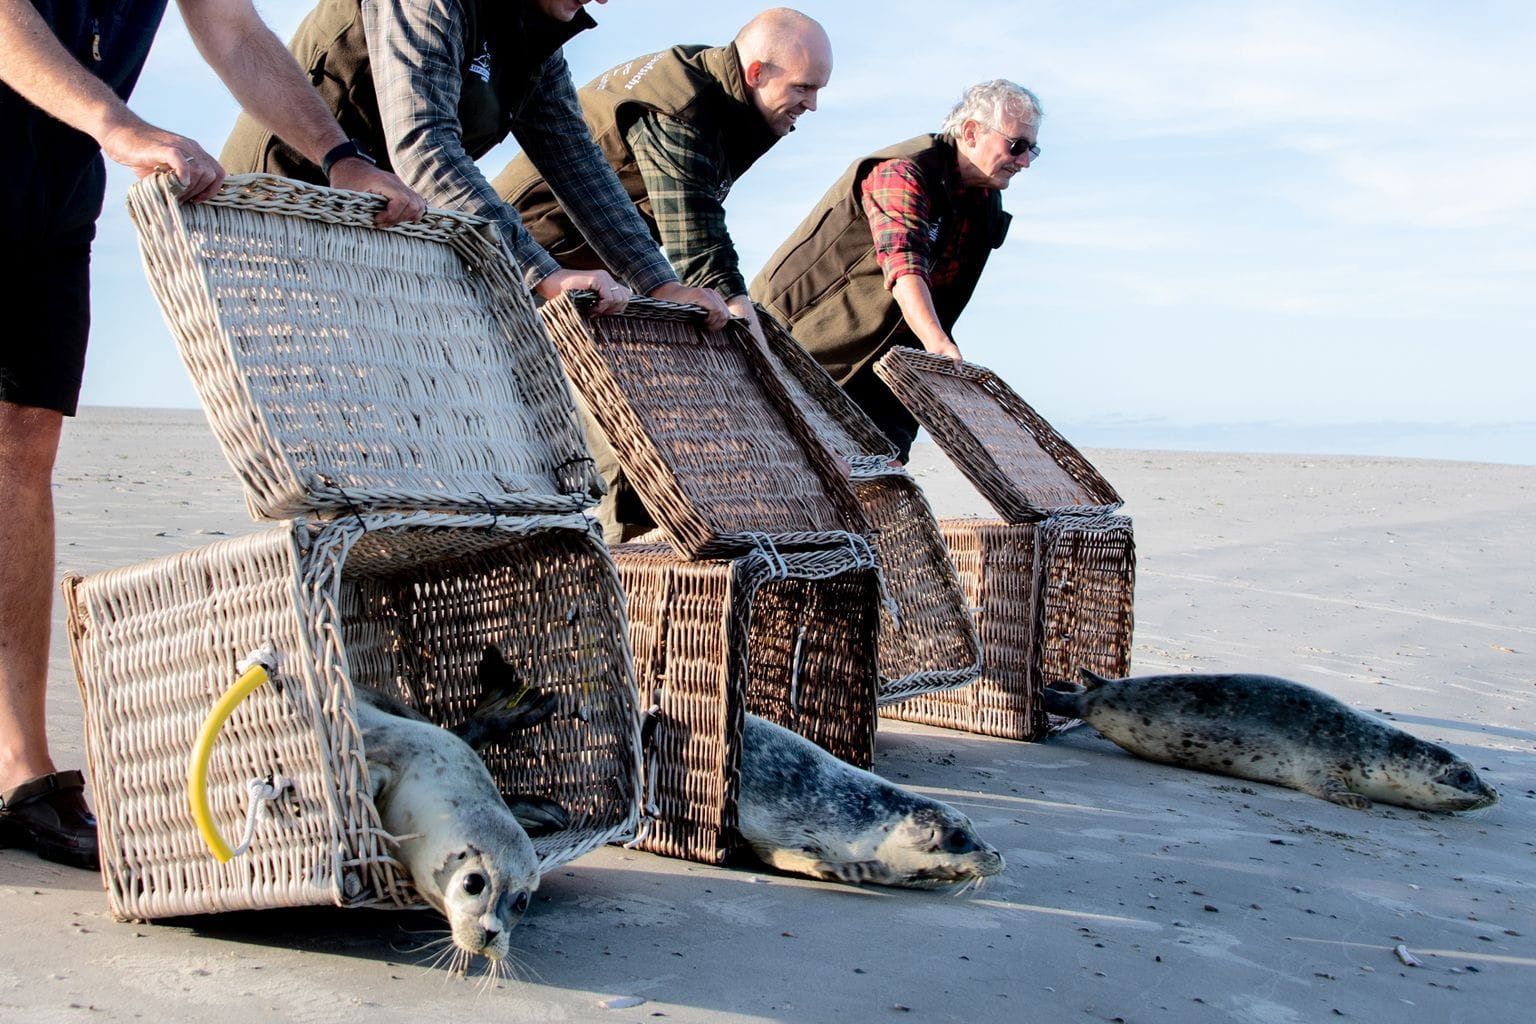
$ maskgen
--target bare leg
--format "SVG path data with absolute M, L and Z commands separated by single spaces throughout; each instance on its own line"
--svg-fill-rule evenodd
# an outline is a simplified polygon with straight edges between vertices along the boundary
M 52 474 L 64 417 L 59 412 L 0 401 L 0 793 L 54 769 L 47 742 L 45 710 L 55 555 Z

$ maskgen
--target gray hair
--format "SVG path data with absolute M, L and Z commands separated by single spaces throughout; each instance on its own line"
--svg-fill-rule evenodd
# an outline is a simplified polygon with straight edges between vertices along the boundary
M 958 138 L 966 121 L 975 121 L 996 130 L 1001 128 L 1001 119 L 1008 115 L 1036 126 L 1044 115 L 1039 99 L 1032 91 L 1005 79 L 995 79 L 971 86 L 948 115 L 940 129 L 941 135 L 953 142 Z

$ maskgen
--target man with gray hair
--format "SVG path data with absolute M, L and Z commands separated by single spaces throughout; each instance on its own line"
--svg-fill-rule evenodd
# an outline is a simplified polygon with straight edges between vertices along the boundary
M 1044 110 L 1030 90 L 1000 78 L 970 87 L 936 134 L 922 135 L 855 161 L 772 257 L 751 284 L 751 295 L 788 325 L 792 333 L 890 438 L 905 462 L 918 429 L 917 421 L 873 373 L 873 363 L 892 347 L 902 344 L 959 360 L 962 356 L 951 332 L 972 294 L 991 251 L 1002 246 L 1011 217 L 1002 209 L 1001 191 L 1039 155 L 1038 131 Z
M 583 117 L 596 143 L 684 285 L 716 291 L 761 340 L 761 331 L 726 223 L 723 201 L 736 180 L 816 106 L 819 90 L 827 85 L 833 64 L 830 42 L 820 23 L 797 11 L 781 7 L 759 12 L 723 47 L 686 44 L 623 62 L 578 91 Z M 559 200 L 557 192 L 525 153 L 516 157 L 491 184 L 504 201 L 518 210 L 529 233 L 561 266 L 573 270 L 602 270 L 602 258 Z M 583 415 L 589 443 L 609 490 L 598 511 L 610 544 L 636 537 L 653 526 L 593 416 Z

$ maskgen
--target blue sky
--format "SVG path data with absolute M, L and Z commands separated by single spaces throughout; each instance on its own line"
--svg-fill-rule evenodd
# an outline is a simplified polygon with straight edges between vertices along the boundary
M 1041 157 L 1004 195 L 1015 224 L 955 333 L 967 358 L 991 367 L 1057 426 L 1083 424 L 1082 443 L 1148 447 L 1198 424 L 1257 422 L 1325 450 L 1329 425 L 1400 424 L 1402 429 L 1348 431 L 1360 450 L 1536 462 L 1536 353 L 1536 13 L 1523 2 L 1146 3 L 979 0 L 948 6 L 956 20 L 932 25 L 934 4 L 912 0 L 805 2 L 799 7 L 824 22 L 833 39 L 837 65 L 820 107 L 736 185 L 726 208 L 749 278 L 852 158 L 936 126 L 968 83 L 1006 76 L 1037 91 L 1045 108 Z M 145 284 L 121 198 L 132 176 L 114 172 L 95 258 L 95 327 L 83 401 L 94 404 L 196 406 L 196 399 Z M 762 5 L 731 0 L 615 0 L 589 7 L 601 25 L 566 48 L 578 84 L 619 61 L 678 42 L 723 42 Z M 172 12 L 133 102 L 154 123 L 192 135 L 217 153 L 236 107 L 196 55 Z M 284 40 L 311 6 L 304 0 L 268 0 L 259 6 Z M 481 162 L 493 175 L 516 148 L 506 145 Z M 1459 447 L 1408 439 L 1459 436 Z M 1262 429 L 1244 447 L 1266 447 Z

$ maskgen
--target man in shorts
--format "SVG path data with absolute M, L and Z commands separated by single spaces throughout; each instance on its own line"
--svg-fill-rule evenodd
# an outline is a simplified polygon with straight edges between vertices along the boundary
M 159 25 L 166 0 L 0 0 L 0 133 L 10 153 L 0 221 L 5 267 L 0 283 L 7 323 L 0 349 L 0 845 L 29 847 L 48 859 L 85 868 L 98 866 L 96 821 L 84 802 L 82 773 L 57 770 L 48 749 L 45 712 L 54 566 L 52 474 L 64 418 L 76 412 L 90 319 L 89 270 L 91 247 L 106 188 L 102 153 L 141 176 L 167 169 L 185 184 L 184 200 L 198 202 L 217 193 L 225 172 L 195 141 L 143 122 L 126 105 Z M 421 217 L 425 202 L 398 179 L 353 154 L 344 132 L 294 61 L 257 15 L 250 0 L 178 0 L 185 22 L 199 49 L 241 103 L 304 151 L 332 166 L 332 184 L 385 196 L 381 225 Z

